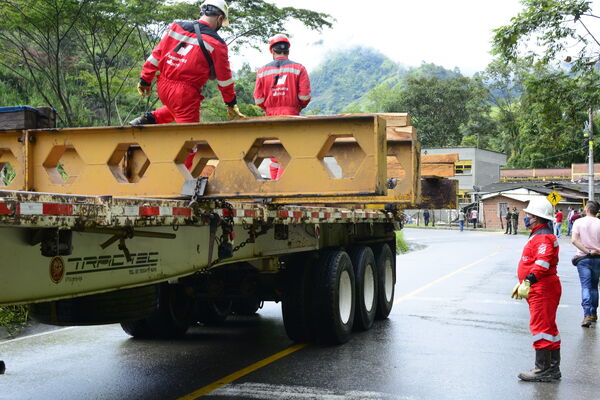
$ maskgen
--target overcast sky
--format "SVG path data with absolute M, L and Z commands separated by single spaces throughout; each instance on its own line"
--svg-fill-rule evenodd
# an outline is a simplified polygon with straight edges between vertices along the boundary
M 290 24 L 287 29 L 293 37 L 290 58 L 305 65 L 310 72 L 322 62 L 331 50 L 350 48 L 358 45 L 376 48 L 390 58 L 406 66 L 418 66 L 423 61 L 440 65 L 448 69 L 459 68 L 464 74 L 471 75 L 475 72 L 483 70 L 491 60 L 489 53 L 492 30 L 509 22 L 522 8 L 517 0 L 348 0 L 272 0 L 276 5 L 299 7 L 327 13 L 336 19 L 332 28 L 319 33 L 310 31 L 299 24 Z M 269 61 L 269 55 L 266 48 L 263 54 L 253 51 L 243 51 L 243 55 L 232 57 L 233 70 L 237 70 L 245 59 L 256 69 Z
M 328 13 L 336 19 L 332 28 L 319 33 L 310 31 L 299 24 L 289 24 L 288 31 L 293 37 L 290 58 L 305 65 L 310 72 L 316 68 L 332 50 L 350 48 L 357 45 L 373 47 L 397 62 L 409 67 L 419 66 L 422 62 L 433 63 L 449 69 L 459 68 L 463 74 L 471 76 L 474 72 L 483 71 L 492 58 L 489 53 L 493 29 L 509 23 L 511 18 L 517 15 L 521 9 L 519 0 L 337 0 L 268 0 L 281 7 L 290 6 Z M 237 71 L 245 60 L 257 69 L 271 60 L 266 46 L 263 53 L 249 50 L 242 51 L 242 55 L 232 56 L 232 68 Z M 599 4 L 600 0 L 595 0 L 594 4 Z

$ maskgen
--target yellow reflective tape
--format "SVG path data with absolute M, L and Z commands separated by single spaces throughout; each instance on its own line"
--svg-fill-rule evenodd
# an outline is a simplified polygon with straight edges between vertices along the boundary
M 274 362 L 288 355 L 308 346 L 308 344 L 297 344 L 286 349 L 240 370 L 218 380 L 195 391 L 178 399 L 179 400 L 194 400 L 236 380 L 250 373 Z

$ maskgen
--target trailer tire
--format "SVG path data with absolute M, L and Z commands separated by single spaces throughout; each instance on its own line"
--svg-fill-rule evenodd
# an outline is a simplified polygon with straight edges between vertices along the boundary
M 350 255 L 354 269 L 356 293 L 355 300 L 355 309 L 354 324 L 353 329 L 363 331 L 369 330 L 373 324 L 377 310 L 378 282 L 377 268 L 373 252 L 369 246 L 357 246 L 351 250 Z
M 227 318 L 231 314 L 232 306 L 232 300 L 220 300 L 216 301 L 210 300 L 202 300 L 197 303 L 197 317 L 198 321 L 206 325 L 210 325 L 214 326 L 223 324 Z
M 376 313 L 376 319 L 379 320 L 386 319 L 389 315 L 393 306 L 394 298 L 396 277 L 395 258 L 388 244 L 384 243 L 375 247 L 374 251 L 377 268 L 378 282 L 378 297 Z
M 127 320 L 139 319 L 150 315 L 157 309 L 157 292 L 154 285 L 140 287 L 68 299 L 33 304 L 29 305 L 29 315 L 34 319 L 39 322 L 51 325 L 66 326 L 112 324 Z
M 283 319 L 285 330 L 289 338 L 296 342 L 308 342 L 314 340 L 314 333 L 312 313 L 312 282 L 311 269 L 307 261 L 311 255 L 298 255 L 299 262 L 292 262 L 288 268 L 283 272 L 283 283 L 284 287 L 281 306 Z
M 334 344 L 342 344 L 348 341 L 351 335 L 355 311 L 355 279 L 351 259 L 345 251 L 325 251 L 321 255 L 315 277 L 315 289 L 313 299 L 316 331 L 318 340 L 323 343 Z
M 256 299 L 241 299 L 239 300 L 235 300 L 232 304 L 232 312 L 237 315 L 244 316 L 251 316 L 255 315 L 261 306 L 261 301 Z
M 186 294 L 183 287 L 179 285 L 170 285 L 166 283 L 158 285 L 158 307 L 154 313 L 147 318 L 131 321 L 125 321 L 121 322 L 121 326 L 124 331 L 132 337 L 142 339 L 159 338 L 163 339 L 172 338 L 183 336 L 190 326 L 192 306 L 192 298 Z

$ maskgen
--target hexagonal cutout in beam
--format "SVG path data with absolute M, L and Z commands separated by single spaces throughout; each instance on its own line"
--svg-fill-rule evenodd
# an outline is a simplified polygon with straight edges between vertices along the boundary
M 206 141 L 186 141 L 178 153 L 174 161 L 176 165 L 186 180 L 193 178 L 204 177 L 211 178 L 219 162 L 219 160 L 212 148 Z
M 17 165 L 17 161 L 14 155 L 10 149 L 4 149 L 0 148 L 0 187 L 6 187 L 11 185 L 16 177 L 16 171 L 13 167 Z
M 317 156 L 320 161 L 329 174 L 332 179 L 336 179 L 353 178 L 366 156 L 366 154 L 352 135 L 331 135 L 321 149 Z
M 143 177 L 150 165 L 150 161 L 138 143 L 120 143 L 116 148 L 109 159 L 107 163 L 110 170 L 119 183 L 135 183 L 140 181 Z
M 278 180 L 282 177 L 291 158 L 289 154 L 278 138 L 257 138 L 247 152 L 244 160 L 249 169 L 257 180 Z
M 81 173 L 84 167 L 83 161 L 78 154 L 75 148 L 71 145 L 58 145 L 53 147 L 43 163 L 43 165 L 52 183 L 58 185 L 72 184 Z

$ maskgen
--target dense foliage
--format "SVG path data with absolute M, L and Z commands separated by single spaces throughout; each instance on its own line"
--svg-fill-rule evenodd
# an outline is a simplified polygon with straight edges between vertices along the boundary
M 143 63 L 163 33 L 174 19 L 198 19 L 200 1 L 192 2 L 161 0 L 5 0 L 0 3 L 0 14 L 4 19 L 0 31 L 0 51 L 4 55 L 0 60 L 0 105 L 50 105 L 57 109 L 61 126 L 111 125 L 124 123 L 128 114 L 136 114 L 153 106 L 156 98 L 147 103 L 140 102 L 134 89 Z M 285 31 L 285 25 L 292 20 L 300 21 L 310 29 L 320 29 L 331 26 L 329 16 L 308 10 L 289 7 L 280 8 L 263 0 L 230 0 L 232 25 L 220 32 L 235 53 L 243 46 L 255 46 L 266 41 L 276 32 Z M 223 114 L 224 108 L 221 101 L 221 112 L 209 113 L 208 117 Z M 247 68 L 239 72 L 242 79 L 248 72 Z M 213 93 L 209 87 L 206 94 Z

